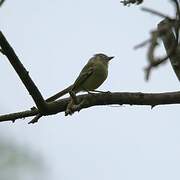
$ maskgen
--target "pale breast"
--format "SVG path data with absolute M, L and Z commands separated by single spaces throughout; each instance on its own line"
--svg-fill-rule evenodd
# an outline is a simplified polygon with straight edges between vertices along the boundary
M 98 88 L 106 79 L 108 74 L 108 71 L 106 66 L 102 64 L 98 64 L 98 66 L 97 64 L 91 76 L 84 82 L 83 87 L 87 90 L 94 90 Z

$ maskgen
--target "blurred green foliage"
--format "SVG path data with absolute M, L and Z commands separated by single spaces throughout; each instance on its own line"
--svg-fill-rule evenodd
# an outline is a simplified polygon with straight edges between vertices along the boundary
M 5 138 L 0 138 L 0 180 L 12 180 L 10 179 L 17 180 L 24 180 L 47 179 L 45 174 L 45 167 L 42 158 L 35 153 L 24 147 L 14 143 L 10 141 Z

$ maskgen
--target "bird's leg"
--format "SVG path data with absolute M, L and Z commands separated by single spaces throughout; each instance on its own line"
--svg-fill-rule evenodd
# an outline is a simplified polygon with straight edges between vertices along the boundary
M 87 102 L 87 101 L 88 100 L 84 99 L 78 104 L 70 104 L 72 101 L 67 105 L 71 107 L 67 107 L 66 111 L 65 112 L 65 116 L 70 115 L 71 115 L 76 111 L 78 111 L 79 112 Z
M 74 104 L 73 101 L 72 97 L 70 101 L 68 104 L 65 112 L 65 116 L 70 115 L 74 114 L 73 113 L 72 108 Z
M 72 99 L 74 104 L 78 104 L 78 101 L 76 95 L 74 91 L 69 91 L 70 96 Z
M 65 113 L 65 116 L 70 115 L 74 114 L 73 113 L 73 106 L 78 104 L 78 101 L 76 95 L 74 91 L 69 91 L 70 97 L 70 101 L 67 106 Z

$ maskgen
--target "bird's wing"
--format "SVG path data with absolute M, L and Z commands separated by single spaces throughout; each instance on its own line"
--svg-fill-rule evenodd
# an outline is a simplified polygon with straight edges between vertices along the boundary
M 86 65 L 82 70 L 78 77 L 74 83 L 72 89 L 73 90 L 78 90 L 81 85 L 91 76 L 94 71 L 94 68 L 91 64 L 91 68 L 89 65 Z

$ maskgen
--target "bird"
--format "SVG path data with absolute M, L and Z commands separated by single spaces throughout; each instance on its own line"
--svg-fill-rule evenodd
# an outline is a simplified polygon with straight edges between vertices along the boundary
M 76 93 L 83 91 L 93 91 L 97 89 L 107 78 L 108 74 L 108 69 L 109 61 L 114 57 L 112 56 L 110 57 L 104 54 L 100 53 L 101 54 L 95 54 L 88 62 L 84 67 L 75 81 L 72 86 L 71 91 L 75 92 Z
M 102 53 L 97 53 L 99 54 L 96 54 L 88 60 L 87 64 L 84 66 L 79 75 L 76 79 L 73 84 L 61 91 L 52 96 L 47 99 L 46 98 L 46 102 L 51 102 L 63 96 L 68 93 L 73 92 L 73 94 L 75 94 L 84 91 L 88 92 L 90 91 L 94 91 L 103 84 L 103 82 L 107 79 L 108 73 L 108 71 L 109 61 L 115 57 L 113 56 L 108 56 Z M 67 107 L 66 112 L 65 110 L 65 115 L 72 114 L 71 107 L 73 103 L 73 101 L 71 100 Z M 40 117 L 42 117 L 41 113 L 37 115 L 28 123 L 33 123 L 37 122 Z
M 99 54 L 96 54 L 88 60 L 87 64 L 84 66 L 79 75 L 74 82 L 74 83 L 65 89 L 47 99 L 46 101 L 48 102 L 53 101 L 68 93 L 68 92 L 73 91 L 75 94 L 79 92 L 85 91 L 90 92 L 88 91 L 93 91 L 100 87 L 107 78 L 108 74 L 108 68 L 110 60 L 114 58 L 114 56 L 108 56 L 102 53 L 97 53 Z

